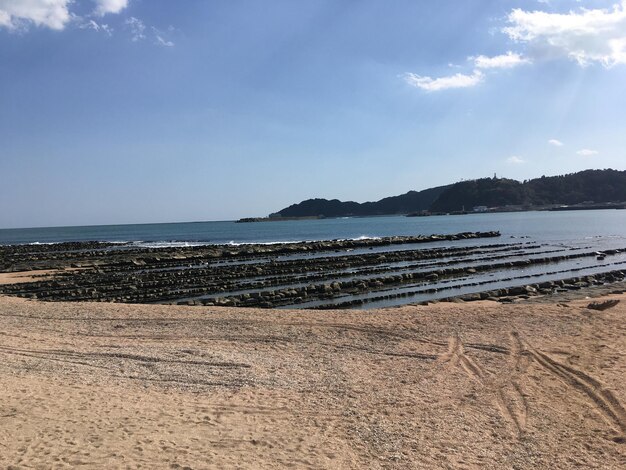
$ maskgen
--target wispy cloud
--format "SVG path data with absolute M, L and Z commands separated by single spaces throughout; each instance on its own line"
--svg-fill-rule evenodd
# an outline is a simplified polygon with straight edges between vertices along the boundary
M 510 164 L 517 165 L 522 164 L 527 162 L 519 156 L 509 156 L 506 161 Z
M 103 16 L 110 13 L 116 14 L 120 12 L 128 6 L 128 0 L 95 0 L 96 4 L 95 14 L 99 16 Z
M 598 154 L 600 153 L 596 150 L 595 150 L 584 148 L 585 149 L 578 150 L 576 153 L 581 156 L 593 156 Z
M 130 31 L 131 35 L 132 41 L 138 41 L 146 38 L 145 33 L 146 27 L 143 21 L 135 17 L 131 17 L 126 19 L 125 24 Z
M 174 30 L 174 28 L 170 26 L 167 31 L 163 31 L 153 26 L 152 25 L 151 29 L 154 36 L 154 44 L 165 47 L 172 47 L 176 44 L 167 38 L 167 35 L 172 33 Z
M 526 11 L 518 8 L 513 10 L 507 17 L 509 25 L 501 30 L 512 40 L 530 45 L 534 51 L 547 57 L 565 57 L 574 61 L 583 66 L 596 62 L 608 67 L 626 63 L 626 0 L 622 0 L 611 9 L 581 9 L 564 13 L 550 13 L 542 11 Z
M 550 139 L 549 141 L 548 139 L 548 144 L 549 144 L 556 147 L 560 147 L 564 145 L 562 142 L 556 139 Z
M 474 60 L 474 64 L 477 69 L 510 69 L 522 65 L 532 63 L 529 59 L 522 57 L 520 54 L 509 51 L 505 54 L 489 57 L 482 55 L 475 57 L 469 57 Z
M 99 23 L 92 19 L 80 22 L 78 27 L 81 29 L 89 29 L 94 31 L 106 33 L 109 36 L 111 36 L 113 32 L 113 28 L 108 25 L 109 24 Z
M 71 21 L 71 15 L 68 7 L 72 2 L 72 0 L 0 0 L 0 27 L 4 27 L 11 30 L 27 29 L 29 25 L 33 24 L 39 27 L 46 27 L 55 30 L 62 30 Z
M 471 73 L 458 73 L 451 75 L 437 78 L 433 78 L 429 76 L 423 76 L 413 73 L 406 73 L 401 76 L 409 85 L 431 92 L 457 88 L 469 88 L 477 85 L 485 79 L 484 71 L 499 69 L 509 69 L 521 65 L 530 63 L 529 59 L 523 57 L 519 54 L 510 51 L 505 54 L 490 57 L 482 55 L 475 57 L 468 57 L 468 60 L 473 62 L 474 68 Z M 447 64 L 452 67 L 459 67 L 452 64 Z
M 175 44 L 171 41 L 163 39 L 160 35 L 157 34 L 155 37 L 156 37 L 156 44 L 167 47 L 173 47 L 174 45 Z
M 406 73 L 401 76 L 411 86 L 422 89 L 426 91 L 439 91 L 448 89 L 472 87 L 479 84 L 483 79 L 483 75 L 480 71 L 476 70 L 470 75 L 468 75 L 459 73 L 449 76 L 434 78 L 427 76 L 422 76 L 412 73 Z

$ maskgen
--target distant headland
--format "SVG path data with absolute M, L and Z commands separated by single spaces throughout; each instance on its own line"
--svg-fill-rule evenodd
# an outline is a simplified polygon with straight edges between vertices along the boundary
M 626 171 L 605 169 L 603 170 L 589 170 L 558 176 L 543 177 L 522 181 L 497 177 L 463 181 L 448 185 L 431 188 L 420 191 L 410 191 L 401 195 L 384 198 L 378 201 L 361 203 L 351 201 L 329 200 L 320 198 L 310 199 L 289 206 L 265 217 L 240 219 L 240 222 L 275 221 L 310 218 L 357 217 L 370 216 L 393 215 L 424 216 L 456 213 L 460 214 L 480 212 L 503 212 L 533 210 L 621 209 L 626 208 Z

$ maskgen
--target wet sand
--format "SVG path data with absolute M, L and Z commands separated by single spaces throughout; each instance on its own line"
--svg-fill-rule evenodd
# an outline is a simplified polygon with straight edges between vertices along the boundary
M 60 274 L 71 272 L 79 270 L 75 268 L 66 268 L 64 269 L 36 270 L 12 272 L 0 272 L 0 285 L 20 284 L 44 280 L 52 280 L 57 279 Z
M 450 303 L 372 311 L 293 311 L 99 303 L 49 303 L 0 296 L 0 467 L 15 468 L 327 468 L 623 468 L 626 464 L 626 320 L 626 295 L 607 296 L 622 301 L 606 311 L 589 310 L 589 299 L 560 302 L 502 304 L 495 302 Z

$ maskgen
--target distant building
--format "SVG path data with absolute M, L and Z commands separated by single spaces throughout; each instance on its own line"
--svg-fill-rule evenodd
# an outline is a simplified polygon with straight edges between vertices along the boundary
M 473 208 L 473 212 L 487 212 L 489 207 L 482 205 L 480 206 L 474 206 Z

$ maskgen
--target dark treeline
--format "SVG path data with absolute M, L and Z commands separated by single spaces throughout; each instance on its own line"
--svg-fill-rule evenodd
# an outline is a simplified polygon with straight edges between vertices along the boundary
M 460 182 L 450 185 L 433 188 L 417 192 L 413 191 L 398 196 L 385 198 L 379 201 L 362 203 L 320 199 L 311 199 L 290 206 L 272 215 L 286 217 L 323 216 L 328 217 L 403 214 L 426 211 L 437 212 L 449 212 L 469 210 L 476 206 L 497 207 L 516 206 L 529 208 L 548 205 L 570 205 L 588 202 L 601 203 L 626 201 L 626 171 L 607 170 L 588 170 L 560 176 L 542 177 L 522 182 L 503 178 L 487 178 Z
M 432 205 L 430 210 L 440 212 L 460 211 L 464 207 L 469 210 L 476 206 L 498 207 L 509 206 L 538 206 L 560 204 L 566 205 L 579 204 L 585 202 L 601 203 L 626 201 L 626 171 L 609 170 L 586 170 L 581 172 L 559 176 L 537 178 L 523 182 L 507 179 L 488 178 L 457 183 L 448 188 Z
M 419 191 L 411 191 L 402 195 L 385 198 L 375 202 L 358 203 L 353 201 L 343 202 L 336 199 L 331 200 L 323 199 L 310 199 L 290 206 L 273 215 L 284 217 L 296 217 L 319 216 L 330 217 L 405 214 L 416 211 L 428 210 L 436 200 L 449 186 L 442 186 Z

